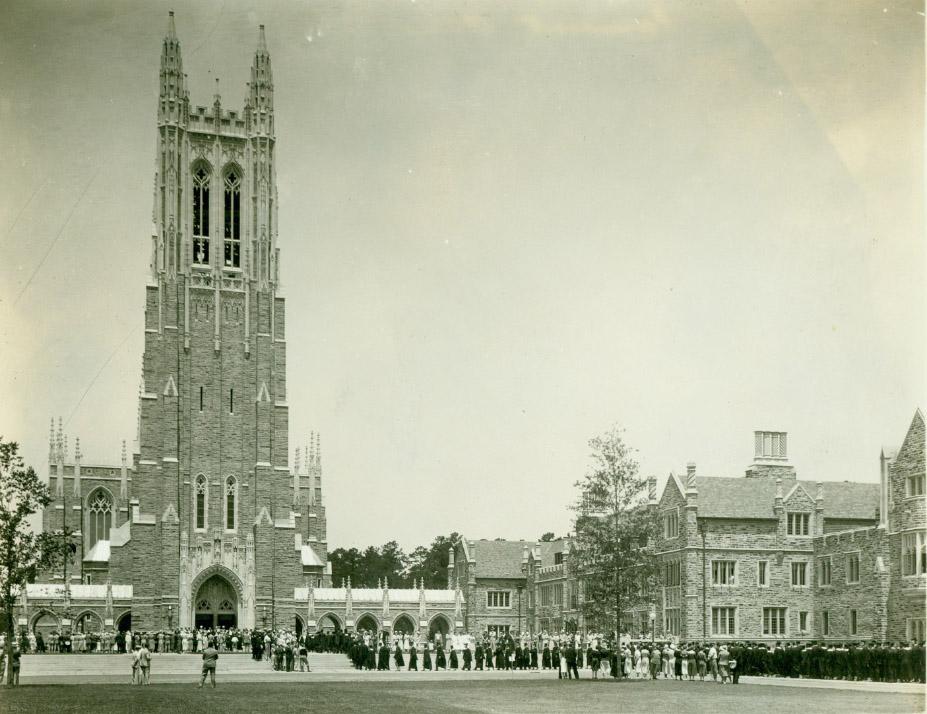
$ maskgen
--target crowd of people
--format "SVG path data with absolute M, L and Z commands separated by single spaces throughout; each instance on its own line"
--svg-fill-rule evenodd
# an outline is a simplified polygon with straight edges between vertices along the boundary
M 286 629 L 200 629 L 151 632 L 53 632 L 45 638 L 41 632 L 21 634 L 14 644 L 13 671 L 18 674 L 21 654 L 50 652 L 67 653 L 133 653 L 133 681 L 146 684 L 152 653 L 250 652 L 253 659 L 266 662 L 274 671 L 311 671 L 310 652 L 344 653 L 357 670 L 455 671 L 547 670 L 564 679 L 579 678 L 581 669 L 591 677 L 709 681 L 736 684 L 741 675 L 823 679 L 866 680 L 889 682 L 925 682 L 925 643 L 868 643 L 778 642 L 774 644 L 743 642 L 712 643 L 632 640 L 624 638 L 616 645 L 614 638 L 596 634 L 489 634 L 437 634 L 419 639 L 408 633 L 345 632 L 334 629 L 302 634 Z M 5 652 L 5 636 L 0 634 L 0 651 Z

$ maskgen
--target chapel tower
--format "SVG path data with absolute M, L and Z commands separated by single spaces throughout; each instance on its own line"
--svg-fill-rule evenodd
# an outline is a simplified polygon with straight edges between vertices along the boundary
M 316 498 L 299 498 L 300 482 L 288 467 L 288 410 L 286 388 L 285 303 L 280 293 L 272 68 L 262 24 L 259 33 L 243 110 L 224 108 L 218 82 L 211 106 L 191 106 L 172 12 L 161 52 L 151 265 L 146 295 L 145 336 L 138 444 L 132 493 L 143 523 L 152 520 L 151 550 L 161 557 L 161 579 L 135 583 L 135 610 L 143 610 L 145 600 L 163 604 L 176 598 L 180 625 L 200 622 L 254 624 L 257 611 L 275 607 L 276 586 L 316 572 L 299 564 L 301 544 L 310 537 L 308 505 Z M 289 577 L 277 571 L 285 559 L 279 549 L 295 554 L 294 571 Z M 316 528 L 316 559 L 326 562 L 325 534 Z M 288 544 L 280 544 L 281 531 L 289 531 Z

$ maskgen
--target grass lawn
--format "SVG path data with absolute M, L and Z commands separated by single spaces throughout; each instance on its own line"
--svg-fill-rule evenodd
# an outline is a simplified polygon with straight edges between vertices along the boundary
M 582 681 L 574 682 L 551 680 L 516 681 L 506 680 L 489 681 L 377 682 L 233 683 L 200 690 L 193 685 L 165 684 L 137 688 L 130 685 L 36 685 L 0 690 L 0 713 L 11 714 L 22 712 L 56 712 L 129 713 L 152 712 L 220 712 L 224 714 L 239 712 L 357 712 L 382 714 L 424 712 L 431 714 L 471 712 L 528 713 L 559 714 L 563 713 L 630 712 L 652 714 L 657 712 L 731 714 L 784 712 L 837 713 L 924 712 L 924 695 L 919 695 L 751 685 L 723 686 L 706 683 Z

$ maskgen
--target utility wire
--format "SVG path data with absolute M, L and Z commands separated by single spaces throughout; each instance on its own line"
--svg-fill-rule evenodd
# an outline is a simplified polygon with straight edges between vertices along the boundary
M 134 327 L 129 329 L 125 336 L 122 340 L 112 352 L 97 372 L 70 413 L 68 418 L 65 423 L 67 425 L 71 420 L 74 415 L 86 396 L 101 374 L 111 361 L 116 354 L 122 347 L 134 331 Z
M 15 307 L 41 268 L 48 257 L 52 249 L 59 239 L 74 213 L 77 207 L 82 201 L 87 192 L 102 168 L 102 161 L 96 171 L 87 183 L 80 195 L 68 214 L 64 222 L 47 249 L 41 260 L 34 270 L 14 301 L 13 306 Z

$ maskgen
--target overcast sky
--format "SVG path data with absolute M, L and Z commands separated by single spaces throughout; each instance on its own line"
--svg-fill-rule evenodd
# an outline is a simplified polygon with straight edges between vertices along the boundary
M 45 474 L 48 419 L 62 414 L 70 437 L 80 436 L 86 461 L 118 463 L 121 440 L 135 437 L 152 201 L 159 57 L 169 8 L 173 7 L 193 104 L 210 105 L 217 76 L 225 107 L 242 107 L 259 23 L 265 23 L 274 72 L 283 293 L 287 297 L 290 442 L 300 446 L 310 430 L 321 430 L 330 548 L 398 540 L 407 549 L 455 529 L 472 538 L 532 538 L 569 529 L 573 484 L 587 468 L 587 439 L 618 423 L 638 450 L 643 473 L 661 478 L 695 460 L 702 475 L 740 476 L 751 460 L 753 429 L 788 430 L 792 462 L 803 479 L 877 481 L 880 446 L 901 441 L 916 407 L 925 405 L 924 15 L 918 2 L 497 3 L 493 2 L 48 2 L 6 1 L 0 25 L 0 435 L 18 440 L 28 461 Z

